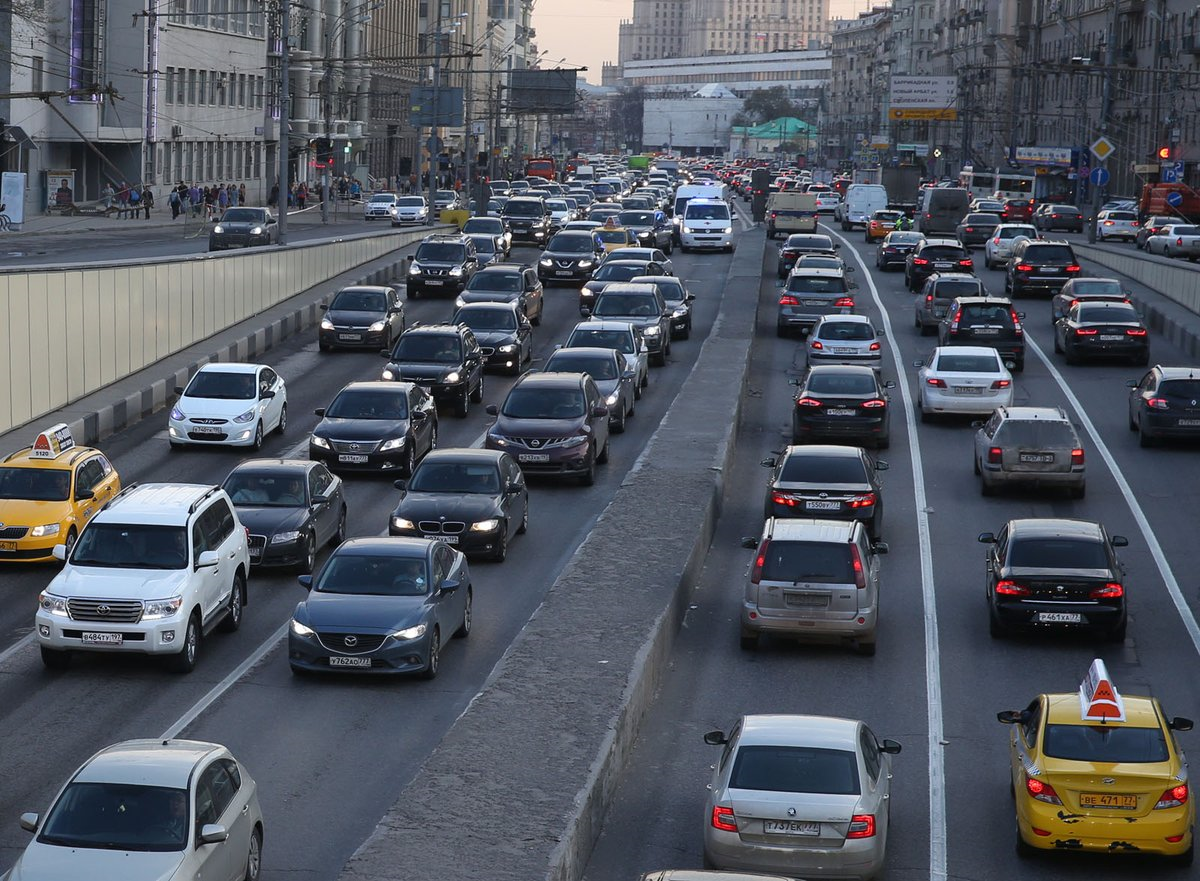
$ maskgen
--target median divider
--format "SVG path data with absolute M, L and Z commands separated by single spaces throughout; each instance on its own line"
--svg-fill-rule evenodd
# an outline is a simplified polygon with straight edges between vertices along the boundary
M 724 476 L 732 461 L 755 324 L 765 239 L 760 226 L 742 235 L 728 273 L 721 307 L 695 365 L 653 437 L 612 500 L 485 685 L 398 797 L 377 828 L 346 864 L 340 881 L 443 881 L 447 878 L 486 878 L 490 881 L 575 881 L 581 876 L 645 713 L 653 699 L 715 529 L 724 490 Z

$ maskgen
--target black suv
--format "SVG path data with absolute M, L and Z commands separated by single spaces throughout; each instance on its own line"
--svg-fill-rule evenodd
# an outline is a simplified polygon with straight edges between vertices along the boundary
M 551 231 L 551 215 L 542 198 L 536 197 L 515 197 L 508 200 L 501 210 L 501 217 L 507 224 L 511 232 L 513 244 L 523 243 L 541 246 L 549 238 Z
M 480 267 L 474 242 L 468 235 L 435 235 L 423 239 L 409 265 L 406 278 L 408 296 L 415 299 L 425 292 L 456 293 L 462 290 Z
M 1023 370 L 1025 355 L 1025 340 L 1021 320 L 1025 315 L 1014 311 L 1010 299 L 989 296 L 977 297 L 956 297 L 949 306 L 938 327 L 939 346 L 960 345 L 988 346 L 996 349 L 1010 369 L 1018 372 Z
M 549 241 L 539 259 L 537 272 L 540 279 L 545 283 L 558 282 L 575 283 L 589 281 L 595 269 L 605 256 L 603 246 L 596 241 L 591 232 L 584 230 L 567 230 L 556 233 Z
M 945 238 L 927 238 L 915 247 L 907 256 L 905 266 L 905 281 L 909 290 L 915 292 L 921 288 L 927 278 L 935 272 L 951 272 L 974 273 L 974 265 L 969 250 L 955 239 Z
M 1081 267 L 1070 244 L 1065 241 L 1026 240 L 1016 243 L 1005 271 L 1005 293 L 1015 298 L 1036 291 L 1052 293 L 1057 292 L 1069 280 L 1081 275 Z
M 915 325 L 924 336 L 936 333 L 940 322 L 946 315 L 951 303 L 956 297 L 973 296 L 988 296 L 981 280 L 974 276 L 962 273 L 935 273 L 929 276 L 918 295 L 915 305 L 914 318 Z
M 409 381 L 428 388 L 438 404 L 452 404 L 458 417 L 467 417 L 471 402 L 482 403 L 484 388 L 484 355 L 472 331 L 464 325 L 441 324 L 414 327 L 404 332 L 391 350 L 382 350 L 381 355 L 389 360 L 380 377 L 384 381 Z
M 1015 628 L 1038 630 L 1053 628 L 1097 630 L 1114 643 L 1126 639 L 1127 613 L 1123 578 L 1125 570 L 1113 548 L 1128 546 L 1127 538 L 1115 535 L 1110 537 L 1101 524 L 1081 519 L 1030 519 L 1010 520 L 998 534 L 982 533 L 977 540 L 989 545 L 986 562 L 990 634 L 996 638 Z

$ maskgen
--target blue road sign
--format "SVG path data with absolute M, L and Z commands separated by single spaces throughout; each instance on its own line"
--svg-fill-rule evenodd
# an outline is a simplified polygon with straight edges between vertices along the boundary
M 1090 179 L 1093 184 L 1102 187 L 1106 185 L 1110 178 L 1110 174 L 1105 167 L 1095 167 L 1090 173 Z
M 1167 195 L 1166 200 L 1167 204 L 1173 207 L 1179 207 L 1183 201 L 1183 193 L 1177 192 L 1172 192 Z

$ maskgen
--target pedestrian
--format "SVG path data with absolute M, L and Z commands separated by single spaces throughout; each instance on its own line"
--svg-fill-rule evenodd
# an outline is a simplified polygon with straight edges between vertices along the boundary
M 115 192 L 110 183 L 106 181 L 101 191 L 101 197 L 103 202 L 104 210 L 106 215 L 111 212 L 113 200 Z
M 127 215 L 129 219 L 135 219 L 139 212 L 141 198 L 141 194 L 136 184 L 128 188 L 128 202 L 129 210 Z
M 298 186 L 296 192 L 296 201 L 298 209 L 302 211 L 305 209 L 305 204 L 307 199 L 308 193 L 307 185 L 302 181 Z
M 141 195 L 141 201 L 146 221 L 150 219 L 150 213 L 154 203 L 154 198 L 152 190 L 148 183 L 143 188 Z
M 179 193 L 177 189 L 173 188 L 169 192 L 168 197 L 168 201 L 171 212 L 171 218 L 173 222 L 178 216 L 180 212 L 181 201 Z
M 267 202 L 268 207 L 277 208 L 279 200 L 279 187 L 278 183 L 274 183 L 271 188 Z
M 124 217 L 128 209 L 129 193 L 129 189 L 126 183 L 122 181 L 119 185 L 116 192 L 117 212 L 117 217 L 120 218 Z
M 202 192 L 196 182 L 194 182 L 189 190 L 189 199 L 192 209 L 192 217 L 199 217 L 204 200 Z
M 216 203 L 219 214 L 223 214 L 229 203 L 229 194 L 227 189 L 224 185 L 217 188 Z
M 248 204 L 246 187 L 244 183 L 239 183 L 238 188 L 238 197 L 237 204 L 243 205 L 243 206 Z
M 212 222 L 214 219 L 217 198 L 215 185 L 204 188 L 204 200 L 205 218 L 206 222 Z
M 350 199 L 356 202 L 361 200 L 361 185 L 357 179 L 352 179 L 349 188 Z

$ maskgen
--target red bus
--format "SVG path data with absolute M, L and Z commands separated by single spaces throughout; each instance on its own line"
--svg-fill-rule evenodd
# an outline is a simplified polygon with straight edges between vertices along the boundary
M 554 159 L 550 157 L 537 157 L 528 159 L 525 164 L 525 176 L 531 176 L 542 177 L 552 181 L 557 180 L 556 163 Z

